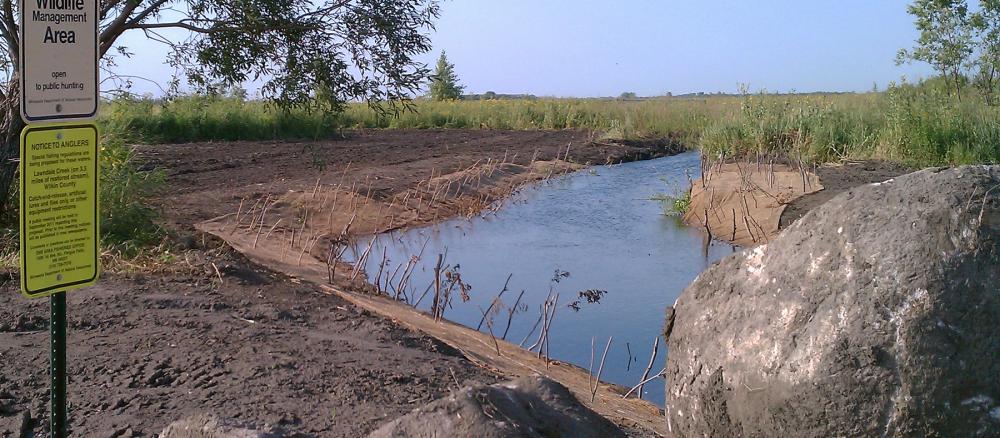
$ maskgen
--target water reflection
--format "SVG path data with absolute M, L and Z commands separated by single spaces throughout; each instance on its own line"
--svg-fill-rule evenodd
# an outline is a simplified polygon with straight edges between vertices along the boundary
M 457 219 L 432 226 L 378 236 L 366 268 L 370 279 L 378 278 L 388 292 L 428 310 L 432 304 L 434 271 L 440 254 L 442 269 L 456 272 L 472 289 L 463 292 L 454 284 L 451 306 L 444 309 L 444 317 L 470 327 L 493 330 L 498 337 L 505 333 L 508 341 L 530 345 L 536 341 L 546 308 L 552 314 L 548 350 L 553 358 L 589 368 L 593 342 L 597 344 L 598 361 L 609 336 L 614 337 L 602 375 L 603 379 L 628 387 L 638 384 L 648 363 L 655 338 L 661 334 L 665 309 L 705 267 L 734 250 L 731 245 L 706 241 L 699 231 L 683 225 L 676 217 L 662 215 L 662 203 L 649 199 L 656 194 L 681 192 L 688 184 L 687 174 L 697 174 L 700 159 L 695 152 L 676 156 L 609 167 L 599 167 L 556 178 L 515 195 L 498 212 L 471 220 Z M 663 381 L 657 379 L 644 387 L 644 398 L 663 404 Z M 596 304 L 577 294 L 582 291 L 607 291 Z M 663 368 L 665 349 L 661 345 L 651 375 Z M 487 313 L 492 324 L 479 324 Z M 408 261 L 419 255 L 416 265 Z M 558 305 L 551 304 L 557 294 Z

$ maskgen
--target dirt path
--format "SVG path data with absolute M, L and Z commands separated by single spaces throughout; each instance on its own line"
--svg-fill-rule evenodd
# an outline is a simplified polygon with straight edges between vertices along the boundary
M 299 284 L 248 263 L 228 250 L 208 251 L 191 272 L 147 275 L 131 279 L 111 275 L 94 288 L 69 294 L 69 341 L 71 425 L 75 436 L 98 437 L 153 436 L 171 422 L 200 412 L 241 419 L 262 426 L 277 426 L 299 437 L 357 437 L 458 387 L 456 383 L 495 383 L 497 376 L 469 363 L 452 349 L 428 337 L 410 331 L 306 284 Z M 47 426 L 48 300 L 26 300 L 16 293 L 16 280 L 5 282 L 0 299 L 0 436 L 9 436 L 26 411 L 31 416 L 36 436 L 44 436 Z M 214 272 L 213 263 L 218 267 L 223 283 Z

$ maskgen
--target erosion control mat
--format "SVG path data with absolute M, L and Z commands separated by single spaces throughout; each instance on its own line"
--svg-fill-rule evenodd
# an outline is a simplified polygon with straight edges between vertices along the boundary
M 198 228 L 223 238 L 235 249 L 247 255 L 252 261 L 306 281 L 313 282 L 329 293 L 338 295 L 360 307 L 384 316 L 408 328 L 428 334 L 460 351 L 471 361 L 509 376 L 522 376 L 538 374 L 551 378 L 569 388 L 580 401 L 605 417 L 622 424 L 632 424 L 665 436 L 665 422 L 658 407 L 646 401 L 634 399 L 623 400 L 624 388 L 602 383 L 592 403 L 590 390 L 591 378 L 587 371 L 572 365 L 554 361 L 548 363 L 518 346 L 446 320 L 439 321 L 402 303 L 380 296 L 356 293 L 328 285 L 328 266 L 311 255 L 281 258 L 282 246 L 278 240 L 258 241 L 255 248 L 252 235 L 245 233 L 231 233 L 219 228 L 219 223 L 201 223 Z
M 197 228 L 210 231 L 228 241 L 231 234 L 251 238 L 251 248 L 258 251 L 273 247 L 279 260 L 299 259 L 310 253 L 325 263 L 332 245 L 349 241 L 354 236 L 372 235 L 396 229 L 420 226 L 457 216 L 471 216 L 496 210 L 509 195 L 523 185 L 582 168 L 582 166 L 564 161 L 533 161 L 525 166 L 502 161 L 482 160 L 464 169 L 442 175 L 433 174 L 413 187 L 390 195 L 374 189 L 375 179 L 369 178 L 348 184 L 342 180 L 334 184 L 322 184 L 319 179 L 308 189 L 290 189 L 284 192 L 261 193 L 251 197 L 244 197 L 235 211 L 203 223 Z
M 707 169 L 703 178 L 693 183 L 689 210 L 684 217 L 685 223 L 708 231 L 711 237 L 744 246 L 753 246 L 768 243 L 778 234 L 780 218 L 787 205 L 798 198 L 824 189 L 815 173 L 795 167 L 778 164 L 728 163 L 720 165 L 714 165 Z
M 352 290 L 366 290 L 361 277 L 352 278 L 350 268 L 331 260 L 330 253 L 350 235 L 366 234 L 427 223 L 457 215 L 481 214 L 523 184 L 575 169 L 580 166 L 558 161 L 532 162 L 528 167 L 501 162 L 480 162 L 461 171 L 430 178 L 411 190 L 380 199 L 357 188 L 315 186 L 311 190 L 265 195 L 263 199 L 245 200 L 239 211 L 196 225 L 197 229 L 219 237 L 256 263 L 318 285 L 326 292 L 345 298 L 360 307 L 387 317 L 411 329 L 426 333 L 459 350 L 471 361 L 509 376 L 544 375 L 567 386 L 579 400 L 598 413 L 623 425 L 632 425 L 665 435 L 665 422 L 658 407 L 646 401 L 623 398 L 624 388 L 601 383 L 591 403 L 592 378 L 587 371 L 558 361 L 547 362 L 533 353 L 484 333 L 446 321 L 439 321 L 405 304 L 380 295 L 357 293 L 335 285 L 350 285 Z

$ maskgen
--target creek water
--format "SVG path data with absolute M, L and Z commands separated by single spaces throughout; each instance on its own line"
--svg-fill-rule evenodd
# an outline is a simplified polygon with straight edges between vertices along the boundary
M 649 361 L 655 337 L 661 336 L 666 306 L 672 305 L 684 288 L 708 265 L 735 250 L 731 245 L 713 241 L 707 245 L 700 231 L 684 225 L 678 217 L 663 215 L 663 203 L 650 199 L 655 195 L 680 193 L 688 186 L 688 175 L 698 175 L 699 157 L 695 152 L 607 167 L 595 167 L 548 180 L 521 190 L 495 212 L 471 219 L 453 219 L 436 225 L 377 236 L 366 265 L 370 280 L 377 276 L 384 248 L 387 260 L 382 277 L 397 272 L 392 284 L 398 284 L 404 269 L 395 268 L 423 251 L 409 279 L 406 294 L 414 302 L 432 282 L 438 254 L 444 254 L 444 264 L 456 268 L 464 282 L 472 286 L 465 303 L 456 289 L 443 317 L 475 329 L 509 277 L 509 282 L 492 319 L 493 333 L 499 338 L 507 328 L 508 312 L 523 289 L 524 293 L 505 339 L 517 344 L 529 334 L 541 314 L 540 307 L 550 293 L 560 295 L 549 333 L 549 356 L 589 369 L 594 342 L 595 374 L 609 336 L 614 337 L 600 378 L 630 388 L 639 382 Z M 662 378 L 646 383 L 642 397 L 662 406 L 665 397 Z M 662 339 L 650 376 L 663 369 L 667 352 Z M 590 303 L 578 293 L 587 290 L 607 291 L 598 303 Z M 433 290 L 417 306 L 429 310 Z M 537 328 L 524 345 L 534 344 L 540 332 Z M 579 299 L 578 311 L 568 306 Z M 358 256 L 348 253 L 346 260 Z M 480 330 L 489 331 L 487 323 Z

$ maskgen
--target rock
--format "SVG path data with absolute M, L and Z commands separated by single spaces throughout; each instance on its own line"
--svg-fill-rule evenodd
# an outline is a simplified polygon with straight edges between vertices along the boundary
M 230 418 L 223 418 L 207 415 L 197 415 L 170 424 L 160 433 L 159 438 L 280 438 L 280 434 L 276 432 L 265 432 L 256 430 L 251 426 Z
M 537 376 L 522 378 L 512 382 L 488 386 L 467 387 L 453 393 L 447 397 L 433 402 L 387 424 L 370 434 L 369 438 L 411 437 L 624 437 L 623 433 L 612 423 L 580 404 L 565 387 L 551 380 Z
M 0 415 L 11 415 L 16 413 L 16 405 L 14 397 L 3 397 L 4 394 L 0 394 Z
M 929 169 L 845 192 L 809 213 L 767 245 L 730 256 L 702 273 L 677 300 L 667 365 L 668 426 L 678 436 L 1000 436 L 1000 166 L 969 166 L 949 169 Z

